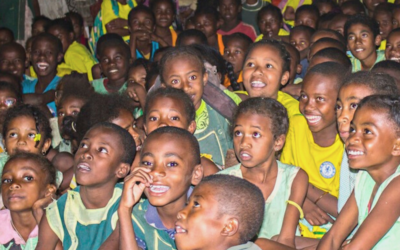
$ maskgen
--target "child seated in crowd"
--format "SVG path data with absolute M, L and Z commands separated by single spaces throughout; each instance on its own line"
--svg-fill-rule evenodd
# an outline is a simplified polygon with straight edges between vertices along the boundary
M 265 38 L 266 39 L 268 38 L 281 39 L 285 38 L 286 40 L 289 32 L 283 29 L 283 19 L 282 14 L 279 8 L 275 6 L 271 5 L 267 5 L 261 9 L 258 13 L 257 18 L 257 23 L 261 34 L 256 38 L 256 42 L 261 40 Z
M 302 25 L 308 26 L 316 30 L 318 21 L 320 15 L 319 11 L 317 7 L 313 5 L 303 5 L 297 9 L 295 16 L 295 26 Z
M 9 29 L 5 27 L 0 27 L 0 45 L 11 42 L 15 41 L 13 32 Z
M 23 46 L 15 42 L 10 42 L 0 46 L 0 72 L 7 72 L 12 74 L 19 78 L 19 85 L 25 78 L 25 69 L 27 66 L 27 60 L 25 50 Z
M 390 60 L 400 63 L 400 28 L 396 28 L 389 33 L 387 40 L 386 48 L 385 52 L 385 56 L 386 60 Z
M 176 46 L 176 41 L 178 34 L 171 26 L 174 21 L 175 17 L 176 7 L 172 0 L 156 0 L 151 2 L 151 9 L 155 16 L 155 25 L 154 34 L 157 36 L 162 38 L 168 46 Z

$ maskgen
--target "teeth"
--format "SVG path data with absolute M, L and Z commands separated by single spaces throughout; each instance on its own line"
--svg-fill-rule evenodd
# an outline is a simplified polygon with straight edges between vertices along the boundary
M 117 69 L 114 69 L 109 71 L 110 73 L 114 73 L 118 71 Z
M 363 155 L 365 154 L 361 151 L 349 150 L 348 153 L 350 155 Z
M 361 49 L 357 49 L 354 51 L 358 52 L 362 52 L 364 49 L 359 48 Z
M 90 171 L 91 170 L 90 167 L 87 166 L 82 164 L 79 164 L 78 167 L 78 169 L 81 169 L 86 171 Z
M 176 226 L 175 230 L 176 228 L 176 233 L 186 233 L 187 231 L 181 227 L 180 226 Z
M 246 157 L 250 157 L 250 155 L 246 153 L 241 153 L 241 156 Z
M 167 186 L 155 185 L 151 185 L 150 187 L 150 191 L 156 193 L 163 193 L 169 190 L 169 187 Z
M 307 121 L 311 123 L 315 123 L 321 120 L 321 116 L 306 116 Z
M 251 82 L 251 87 L 260 88 L 265 87 L 266 85 L 266 84 L 260 81 L 255 81 Z
M 45 69 L 50 65 L 46 63 L 37 63 L 37 67 L 42 70 Z

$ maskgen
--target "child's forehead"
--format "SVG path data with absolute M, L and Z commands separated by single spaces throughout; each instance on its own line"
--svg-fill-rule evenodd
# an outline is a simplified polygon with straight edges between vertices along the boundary
M 311 38 L 311 35 L 309 33 L 304 30 L 296 29 L 295 29 L 291 31 L 290 36 L 292 38 L 296 37 L 297 38 L 302 38 L 308 40 L 312 39 Z
M 38 162 L 32 159 L 26 158 L 16 158 L 11 161 L 7 162 L 7 163 L 4 167 L 4 172 L 6 172 L 11 169 L 16 172 L 17 171 L 24 170 L 29 171 L 33 171 L 39 174 L 42 173 L 44 174 L 44 172 L 42 168 Z
M 169 153 L 176 155 L 183 159 L 189 158 L 193 155 L 186 153 L 191 151 L 190 147 L 190 143 L 187 142 L 183 136 L 178 136 L 174 134 L 164 133 L 158 133 L 154 134 L 150 133 L 150 136 L 146 140 L 143 148 L 141 153 L 146 153 L 155 154 L 162 153 L 161 150 L 168 150 Z M 169 142 L 167 146 L 165 142 Z
M 348 33 L 357 32 L 367 32 L 371 33 L 373 32 L 369 26 L 365 24 L 361 23 L 355 23 L 351 25 L 348 29 Z
M 134 12 L 132 16 L 132 18 L 133 20 L 138 19 L 149 19 L 153 21 L 154 21 L 153 15 L 152 15 L 148 12 L 144 10 L 139 10 L 135 12 Z
M 274 11 L 270 9 L 265 10 L 261 11 L 259 15 L 261 19 L 262 18 L 272 18 L 279 19 L 278 13 L 277 13 Z
M 41 47 L 45 46 L 47 48 L 45 49 L 50 49 L 54 51 L 56 51 L 57 45 L 55 40 L 45 37 L 39 37 L 41 38 L 36 38 L 32 43 L 32 49 L 39 47 Z M 52 46 L 49 46 L 50 45 Z
M 242 39 L 238 38 L 232 38 L 228 40 L 226 45 L 228 46 L 226 47 L 234 47 L 238 48 L 245 49 L 248 47 L 246 43 Z
M 296 15 L 299 19 L 301 17 L 304 18 L 306 17 L 311 18 L 318 18 L 316 14 L 313 11 L 305 9 L 306 10 L 300 10 L 300 11 L 296 13 Z
M 3 50 L 0 50 L 0 58 L 2 58 L 6 56 L 7 54 L 7 57 L 10 57 L 10 55 L 13 55 L 14 58 L 19 58 L 24 59 L 26 56 L 25 51 L 22 50 L 17 47 L 17 45 L 9 45 L 11 46 L 7 46 L 7 48 Z
M 196 14 L 194 18 L 196 22 L 197 21 L 200 21 L 202 19 L 206 19 L 208 21 L 213 22 L 217 22 L 217 21 L 212 14 L 204 13 L 198 13 L 200 14 Z
M 389 35 L 387 39 L 389 43 L 390 42 L 398 42 L 400 39 L 400 31 L 396 31 L 398 32 L 393 32 Z

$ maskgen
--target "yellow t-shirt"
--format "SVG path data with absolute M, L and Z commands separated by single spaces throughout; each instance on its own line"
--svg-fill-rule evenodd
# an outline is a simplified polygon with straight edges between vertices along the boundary
M 278 36 L 289 36 L 290 32 L 287 31 L 281 28 L 279 31 Z M 263 39 L 263 34 L 261 34 L 256 38 L 255 42 L 257 42 Z
M 92 55 L 87 48 L 83 45 L 75 41 L 69 46 L 64 56 L 65 63 L 73 70 L 78 72 L 79 73 L 87 73 L 88 75 L 89 81 L 93 81 L 92 72 L 92 66 L 96 64 L 95 58 Z
M 286 10 L 287 7 L 292 7 L 296 13 L 297 8 L 299 7 L 300 1 L 301 0 L 288 0 L 286 4 L 283 8 L 282 10 L 282 14 L 284 14 Z M 294 26 L 294 20 L 285 20 L 285 24 L 286 23 L 291 26 Z M 312 4 L 312 0 L 303 0 L 305 1 L 301 4 L 304 5 L 310 5 Z
M 112 4 L 110 0 L 107 0 L 102 2 L 101 8 L 102 14 L 102 23 L 104 32 L 106 30 L 105 25 L 111 21 L 118 18 L 126 19 L 127 20 L 128 19 L 128 15 L 131 9 L 132 8 L 128 5 L 130 4 L 121 5 L 118 1 L 119 15 L 120 16 L 116 16 L 112 8 Z M 130 38 L 129 34 L 128 36 L 124 36 L 123 38 L 125 41 L 130 39 Z M 137 6 L 136 1 L 132 1 L 134 2 L 134 6 Z
M 67 75 L 71 74 L 73 70 L 70 67 L 70 66 L 64 63 L 60 63 L 57 67 L 57 76 L 62 77 L 66 75 Z M 35 71 L 34 70 L 33 66 L 30 66 L 30 76 L 34 78 L 37 78 L 37 75 Z
M 387 40 L 382 40 L 379 48 L 377 49 L 380 50 L 381 50 L 385 51 L 386 47 Z
M 295 116 L 290 120 L 289 129 L 286 140 L 286 143 L 283 149 L 280 161 L 284 163 L 301 167 L 308 174 L 310 183 L 321 190 L 328 192 L 338 198 L 340 169 L 342 159 L 344 151 L 344 147 L 339 135 L 337 135 L 334 143 L 328 147 L 322 147 L 314 143 L 314 140 L 311 132 L 308 127 L 307 121 L 304 116 Z

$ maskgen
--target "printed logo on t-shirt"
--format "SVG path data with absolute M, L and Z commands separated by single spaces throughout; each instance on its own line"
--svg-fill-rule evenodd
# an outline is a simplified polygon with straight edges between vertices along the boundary
M 324 161 L 320 166 L 320 174 L 325 178 L 329 179 L 335 176 L 336 171 L 335 167 L 331 162 L 327 161 Z

